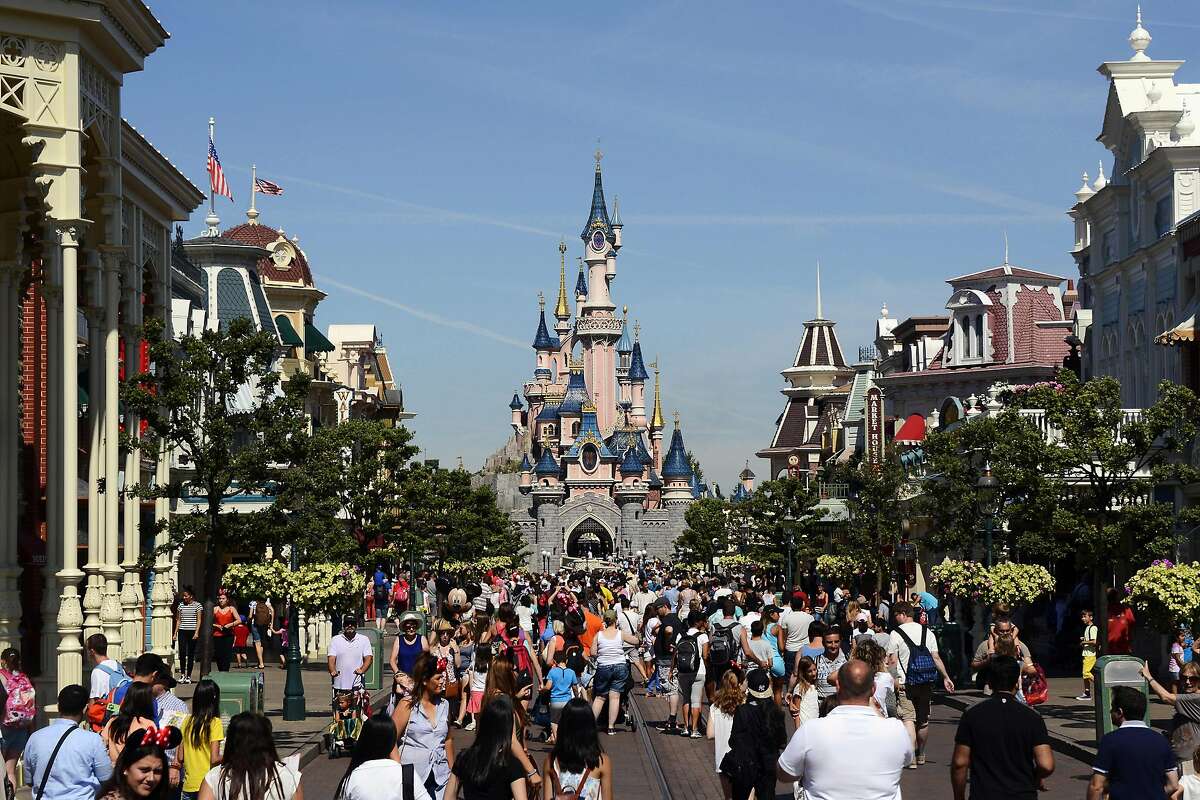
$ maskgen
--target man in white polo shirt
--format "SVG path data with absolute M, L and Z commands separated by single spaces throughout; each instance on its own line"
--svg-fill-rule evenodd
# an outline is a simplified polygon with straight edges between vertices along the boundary
M 373 649 L 369 639 L 365 636 L 357 633 L 357 621 L 354 615 L 346 615 L 343 619 L 343 635 L 333 637 L 329 646 L 327 664 L 329 673 L 333 679 L 334 688 L 338 690 L 350 690 L 355 688 L 359 677 L 365 675 L 369 669 L 373 659 Z
M 899 720 L 880 717 L 870 705 L 874 687 L 874 672 L 866 662 L 851 659 L 838 670 L 838 704 L 826 717 L 808 721 L 797 729 L 777 762 L 779 779 L 786 782 L 800 781 L 810 800 L 893 800 L 898 796 L 901 772 L 914 757 L 910 740 Z

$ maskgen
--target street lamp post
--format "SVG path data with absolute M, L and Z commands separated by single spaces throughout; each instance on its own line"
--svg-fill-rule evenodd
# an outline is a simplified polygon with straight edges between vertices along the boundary
M 543 572 L 548 573 L 549 571 L 550 551 L 546 549 L 542 549 L 541 553 L 543 565 Z
M 975 485 L 978 508 L 982 517 L 985 539 L 985 564 L 989 569 L 993 564 L 993 535 L 995 518 L 999 511 L 998 504 L 1000 497 L 1000 481 L 992 475 L 990 464 L 985 462 L 983 470 Z
M 293 600 L 289 599 L 288 625 L 289 635 L 283 705 L 283 719 L 287 721 L 303 721 L 306 717 L 304 689 L 301 672 L 301 662 L 299 640 L 299 619 L 298 610 Z M 289 567 L 294 575 L 299 569 L 298 561 L 299 557 L 297 547 L 293 544 L 290 549 L 290 560 Z

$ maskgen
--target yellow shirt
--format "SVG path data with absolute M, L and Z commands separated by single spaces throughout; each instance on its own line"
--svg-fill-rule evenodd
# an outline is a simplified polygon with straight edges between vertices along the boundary
M 180 746 L 182 750 L 184 771 L 183 792 L 199 792 L 205 776 L 211 768 L 211 742 L 222 741 L 224 737 L 222 723 L 218 716 L 210 721 L 208 731 L 208 742 L 202 747 L 195 747 L 192 742 L 190 732 L 192 717 L 189 716 L 182 728 L 183 740 Z

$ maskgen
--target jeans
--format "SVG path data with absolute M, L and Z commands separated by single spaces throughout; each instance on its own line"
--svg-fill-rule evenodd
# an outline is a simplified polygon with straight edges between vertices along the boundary
M 194 666 L 197 641 L 194 637 L 195 631 L 180 629 L 178 632 L 178 644 L 180 655 L 180 673 L 186 676 L 190 677 L 192 671 Z
M 657 664 L 655 664 L 646 685 L 646 689 L 647 693 L 656 692 L 661 688 L 661 676 Z
M 594 694 L 598 696 L 610 692 L 621 693 L 629 676 L 629 668 L 626 664 L 598 666 L 593 685 Z
M 213 638 L 214 659 L 216 662 L 218 671 L 223 672 L 228 672 L 232 661 L 234 640 L 232 635 L 227 635 Z

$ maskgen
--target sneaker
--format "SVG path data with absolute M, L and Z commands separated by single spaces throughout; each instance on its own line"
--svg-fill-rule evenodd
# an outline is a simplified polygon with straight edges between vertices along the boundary
M 1073 698 L 1078 701 L 1088 701 L 1092 700 L 1092 695 L 1082 694 Z
M 613 728 L 609 728 L 607 731 L 607 735 L 611 736 L 615 736 L 617 735 L 617 731 Z
M 702 734 L 699 730 L 695 730 L 690 733 L 690 738 L 694 739 L 698 739 L 702 738 Z
M 676 725 L 666 724 L 661 729 L 662 733 L 669 735 L 675 735 L 679 733 L 681 729 Z
M 476 729 L 476 724 L 474 720 L 473 720 L 465 726 L 464 731 L 472 731 Z

